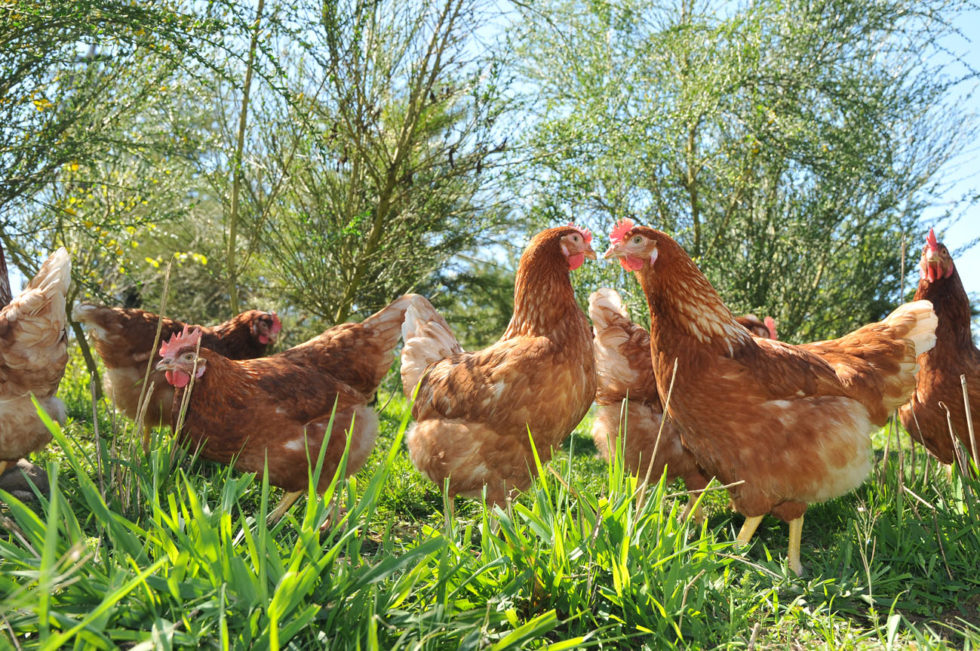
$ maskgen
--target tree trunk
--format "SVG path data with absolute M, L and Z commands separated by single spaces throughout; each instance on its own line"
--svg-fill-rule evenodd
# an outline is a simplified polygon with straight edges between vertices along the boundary
M 242 163 L 251 83 L 254 67 L 260 25 L 264 7 L 264 0 L 259 0 L 249 48 L 249 52 L 244 83 L 241 110 L 239 118 L 236 147 L 232 163 L 233 182 L 232 187 L 226 260 L 228 279 L 229 302 L 232 315 L 240 312 L 237 283 L 236 239 L 239 216 L 239 199 L 241 191 Z

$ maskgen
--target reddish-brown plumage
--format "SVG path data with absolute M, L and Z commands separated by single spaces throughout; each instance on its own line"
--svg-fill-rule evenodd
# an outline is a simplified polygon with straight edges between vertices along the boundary
M 139 400 L 148 364 L 156 364 L 157 350 L 152 348 L 158 325 L 162 319 L 160 340 L 164 341 L 185 328 L 188 324 L 138 309 L 82 304 L 75 309 L 73 316 L 80 322 L 88 324 L 91 338 L 107 369 L 104 379 L 106 393 L 113 398 L 117 407 L 133 420 L 137 417 Z M 201 346 L 234 360 L 249 359 L 265 355 L 282 326 L 275 313 L 249 310 L 217 326 L 188 326 L 203 331 Z M 153 426 L 170 424 L 174 389 L 167 384 L 162 373 L 152 371 L 149 378 L 154 390 L 149 398 L 144 423 Z
M 318 488 L 322 491 L 331 480 L 350 436 L 351 449 L 346 470 L 348 475 L 358 470 L 368 458 L 377 433 L 377 417 L 367 403 L 393 361 L 393 354 L 407 305 L 422 297 L 407 294 L 359 324 L 341 324 L 296 347 L 265 358 L 235 361 L 203 348 L 196 355 L 194 346 L 171 345 L 156 370 L 190 375 L 203 369 L 192 385 L 185 421 L 177 436 L 192 448 L 199 447 L 203 458 L 229 464 L 237 454 L 236 469 L 261 473 L 268 458 L 269 483 L 293 492 L 307 487 L 308 455 L 315 462 L 336 402 L 334 425 L 329 436 Z M 174 394 L 173 416 L 175 423 L 186 388 L 178 388 Z
M 938 242 L 927 243 L 923 250 L 920 268 L 922 272 L 915 296 L 932 302 L 939 320 L 936 346 L 917 360 L 921 367 L 914 396 L 900 411 L 903 425 L 914 439 L 924 444 L 929 451 L 944 463 L 952 463 L 956 457 L 946 413 L 940 403 L 948 407 L 953 431 L 969 453 L 973 455 L 973 445 L 970 440 L 960 376 L 966 376 L 974 436 L 980 438 L 980 351 L 972 342 L 969 300 L 948 249 Z M 975 443 L 980 452 L 980 439 Z
M 413 464 L 439 485 L 448 477 L 450 493 L 478 497 L 485 486 L 490 503 L 502 503 L 512 489 L 525 489 L 530 483 L 534 465 L 528 433 L 529 428 L 542 463 L 549 461 L 553 447 L 559 444 L 584 417 L 595 395 L 596 381 L 590 329 L 585 315 L 576 302 L 569 277 L 570 270 L 581 264 L 583 256 L 595 257 L 585 233 L 571 226 L 546 230 L 534 237 L 522 256 L 516 278 L 514 315 L 502 339 L 482 351 L 463 353 L 445 322 L 429 305 L 413 307 L 406 316 L 402 360 L 403 387 L 407 396 L 419 385 L 413 415 L 416 421 L 406 438 Z
M 649 332 L 630 320 L 618 294 L 613 289 L 603 288 L 590 295 L 589 314 L 593 322 L 598 384 L 596 398 L 597 410 L 592 432 L 593 439 L 601 455 L 607 459 L 611 458 L 611 449 L 619 443 L 619 434 L 625 430 L 624 465 L 629 471 L 645 476 L 651 463 L 650 476 L 657 480 L 667 466 L 668 481 L 680 476 L 689 490 L 701 490 L 708 482 L 691 453 L 683 447 L 679 428 L 670 418 L 661 426 L 663 407 L 651 361 Z M 735 319 L 755 336 L 767 338 L 774 333 L 763 321 L 750 314 Z
M 45 446 L 51 439 L 50 432 L 40 420 L 31 397 L 32 393 L 53 419 L 64 422 L 66 408 L 55 395 L 68 362 L 66 327 L 65 296 L 70 283 L 71 262 L 66 249 L 60 249 L 51 255 L 25 289 L 7 305 L 0 309 L 0 462 L 16 460 Z
M 683 249 L 663 232 L 636 226 L 623 233 L 607 255 L 615 255 L 634 269 L 649 302 L 651 318 L 651 354 L 659 391 L 665 394 L 675 360 L 679 363 L 668 412 L 681 428 L 684 445 L 692 452 L 699 465 L 725 483 L 744 482 L 730 491 L 736 508 L 749 517 L 770 513 L 787 521 L 801 517 L 807 503 L 822 501 L 856 488 L 870 469 L 870 432 L 910 395 L 914 386 L 915 355 L 933 346 L 936 317 L 926 301 L 901 306 L 882 322 L 866 326 L 838 340 L 798 346 L 753 337 L 740 327 L 710 284 Z

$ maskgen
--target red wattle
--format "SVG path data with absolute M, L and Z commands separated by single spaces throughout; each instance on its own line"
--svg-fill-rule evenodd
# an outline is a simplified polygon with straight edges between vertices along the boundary
M 620 258 L 620 263 L 623 268 L 628 271 L 637 271 L 642 269 L 644 263 L 643 259 L 632 255 L 628 255 L 623 258 Z
M 258 338 L 259 342 L 264 345 L 269 343 L 269 337 L 265 335 L 260 335 Z
M 190 376 L 182 371 L 166 371 L 165 376 L 168 382 L 176 388 L 184 388 L 189 382 Z
M 580 267 L 584 263 L 585 257 L 585 253 L 577 253 L 568 256 L 567 259 L 569 264 L 570 270 L 574 270 Z

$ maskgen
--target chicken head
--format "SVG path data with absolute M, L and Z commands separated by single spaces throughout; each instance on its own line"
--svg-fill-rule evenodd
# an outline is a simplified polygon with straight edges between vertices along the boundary
M 623 219 L 618 222 L 610 234 L 612 244 L 603 255 L 603 259 L 617 258 L 623 268 L 627 271 L 637 271 L 641 269 L 648 263 L 652 267 L 657 259 L 659 253 L 656 239 L 640 231 L 651 230 L 635 226 L 631 219 Z
M 941 278 L 947 278 L 952 275 L 954 268 L 954 263 L 950 253 L 944 244 L 938 242 L 933 229 L 930 229 L 920 262 L 920 270 L 922 277 L 931 283 Z
M 198 329 L 191 329 L 186 326 L 182 332 L 174 334 L 168 341 L 161 344 L 159 354 L 163 358 L 156 366 L 157 371 L 164 371 L 168 383 L 178 388 L 186 387 L 192 377 L 200 378 L 206 371 L 206 360 L 198 355 L 202 332 Z
M 251 330 L 252 336 L 261 344 L 266 345 L 275 343 L 278 335 L 282 329 L 282 325 L 280 320 L 275 312 L 258 312 L 256 317 L 252 320 Z
M 596 260 L 596 254 L 591 246 L 592 234 L 588 229 L 583 229 L 570 224 L 569 227 L 572 231 L 561 236 L 560 241 L 561 250 L 568 261 L 569 267 L 572 271 L 578 268 L 584 263 L 585 258 Z

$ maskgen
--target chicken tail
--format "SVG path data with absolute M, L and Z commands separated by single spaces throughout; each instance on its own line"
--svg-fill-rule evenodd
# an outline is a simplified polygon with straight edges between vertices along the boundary
M 14 298 L 3 312 L 9 321 L 31 317 L 44 316 L 46 321 L 59 330 L 64 329 L 67 319 L 65 313 L 65 298 L 71 278 L 71 262 L 68 252 L 63 248 L 59 248 L 44 263 L 21 294 Z
M 932 349 L 937 341 L 935 333 L 938 321 L 931 302 L 925 299 L 901 305 L 877 325 L 882 326 L 886 334 L 906 342 L 904 354 L 898 362 L 900 367 L 899 372 L 887 375 L 883 395 L 885 408 L 890 411 L 905 403 L 915 390 L 916 378 L 919 368 L 916 362 L 918 356 Z
M 589 314 L 597 333 L 601 332 L 614 324 L 621 325 L 624 320 L 629 321 L 628 315 L 619 294 L 612 288 L 600 288 L 589 296 Z
M 71 260 L 66 250 L 61 248 L 49 257 L 24 290 L 0 311 L 0 337 L 6 341 L 0 353 L 0 389 L 0 398 L 29 391 L 42 398 L 54 393 L 63 374 L 68 357 L 67 350 L 65 296 L 70 282 Z
M 649 349 L 649 334 L 640 326 L 631 321 L 619 295 L 614 289 L 600 288 L 589 296 L 589 313 L 594 325 L 594 349 L 598 382 L 597 397 L 601 404 L 617 403 L 628 396 L 632 398 L 644 393 L 656 392 Z
M 36 313 L 27 307 L 28 302 L 32 307 L 49 303 L 56 297 L 63 299 L 59 303 L 63 312 L 64 304 L 64 298 L 67 292 L 71 277 L 71 262 L 70 257 L 66 249 L 62 247 L 49 256 L 18 299 L 25 298 L 21 312 Z
M 448 324 L 427 299 L 418 295 L 411 295 L 412 300 L 405 313 L 405 317 L 401 327 L 401 333 L 404 339 L 404 345 L 401 355 L 401 374 L 404 394 L 410 398 L 426 368 L 431 364 L 463 350 Z
M 938 318 L 935 313 L 931 302 L 927 300 L 920 300 L 901 305 L 882 321 L 884 325 L 895 328 L 897 335 L 913 343 L 916 357 L 930 350 L 935 346 L 936 340 L 935 332 L 938 324 Z

